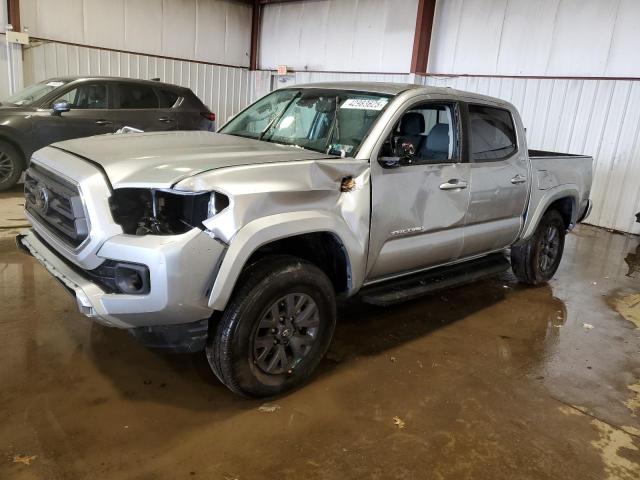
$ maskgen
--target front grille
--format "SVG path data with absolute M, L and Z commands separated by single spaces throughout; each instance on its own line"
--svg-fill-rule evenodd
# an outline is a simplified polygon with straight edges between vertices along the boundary
M 89 224 L 77 186 L 53 173 L 32 163 L 26 173 L 25 182 L 25 208 L 29 214 L 45 226 L 55 235 L 66 243 L 73 247 L 77 247 L 87 238 L 89 231 Z

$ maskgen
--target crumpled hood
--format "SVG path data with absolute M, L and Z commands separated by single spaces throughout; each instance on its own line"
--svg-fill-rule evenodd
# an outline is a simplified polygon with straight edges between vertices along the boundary
M 154 132 L 135 134 L 109 134 L 54 143 L 53 147 L 75 154 L 100 165 L 104 170 L 114 188 L 139 187 L 169 188 L 182 179 L 210 170 L 235 166 L 265 163 L 320 159 L 329 157 L 324 154 L 291 146 L 281 145 L 230 135 L 199 131 L 181 131 L 179 132 Z

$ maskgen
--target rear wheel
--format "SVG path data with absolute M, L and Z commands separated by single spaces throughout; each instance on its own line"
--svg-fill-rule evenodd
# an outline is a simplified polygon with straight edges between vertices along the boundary
M 15 185 L 20 178 L 23 168 L 22 156 L 15 147 L 8 143 L 0 140 L 0 192 L 9 189 Z
M 555 273 L 560 263 L 563 253 L 566 228 L 562 217 L 557 210 L 549 210 L 542 218 L 533 236 L 525 244 L 511 248 L 511 262 L 514 273 L 520 282 L 532 285 L 545 284 Z
M 207 357 L 214 373 L 232 391 L 248 397 L 265 397 L 280 394 L 300 384 L 310 376 L 327 350 L 335 327 L 336 310 L 333 286 L 325 274 L 313 264 L 289 255 L 263 258 L 245 271 L 238 283 L 239 287 L 215 328 L 215 332 L 207 347 Z

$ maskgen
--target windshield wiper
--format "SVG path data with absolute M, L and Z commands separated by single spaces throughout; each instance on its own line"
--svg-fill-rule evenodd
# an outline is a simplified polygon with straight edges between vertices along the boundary
M 340 138 L 339 125 L 339 119 L 338 110 L 340 101 L 340 97 L 336 95 L 335 100 L 335 105 L 333 123 L 331 131 L 327 139 L 324 150 L 327 155 L 329 153 L 331 144 L 335 134 L 338 139 Z
M 294 100 L 302 93 L 298 92 L 286 105 L 279 114 L 276 114 L 273 119 L 269 122 L 263 131 L 259 134 L 258 140 L 263 140 L 263 138 L 273 125 L 275 125 L 285 113 Z

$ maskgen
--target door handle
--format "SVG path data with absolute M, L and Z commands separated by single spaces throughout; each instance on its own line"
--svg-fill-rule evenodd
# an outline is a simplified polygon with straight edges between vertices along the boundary
M 519 184 L 524 183 L 528 180 L 527 179 L 524 175 L 519 174 L 515 176 L 509 181 L 513 184 Z
M 467 188 L 468 184 L 466 181 L 464 181 L 457 179 L 452 179 L 447 182 L 442 184 L 438 187 L 442 190 L 450 190 L 463 189 Z
M 112 125 L 113 122 L 108 120 L 98 120 L 94 123 L 97 125 L 104 126 Z
M 159 121 L 165 123 L 171 123 L 175 121 L 174 118 L 166 116 L 165 116 L 157 118 Z

